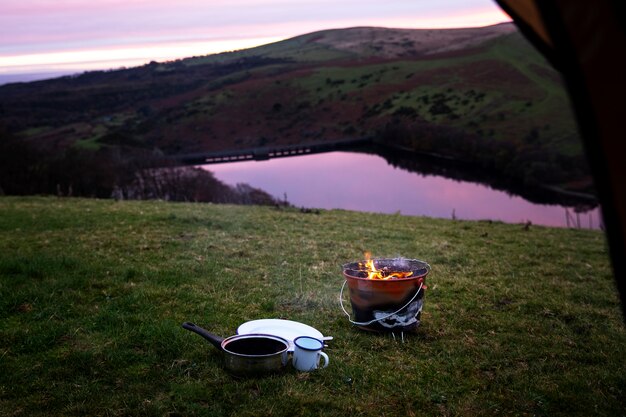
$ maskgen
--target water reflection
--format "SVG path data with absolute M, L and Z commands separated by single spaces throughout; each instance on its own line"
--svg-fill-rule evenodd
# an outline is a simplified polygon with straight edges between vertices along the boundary
M 299 207 L 349 210 L 422 216 L 475 220 L 488 219 L 514 223 L 523 223 L 530 221 L 534 224 L 562 227 L 567 226 L 566 208 L 558 205 L 536 204 L 480 184 L 446 178 L 441 176 L 419 174 L 391 166 L 380 156 L 368 154 L 345 152 L 332 152 L 321 154 L 275 159 L 264 161 L 248 161 L 203 166 L 225 183 L 232 184 L 243 182 L 262 189 L 281 199 L 286 195 L 289 202 Z M 599 228 L 598 208 L 577 216 L 570 210 L 570 221 L 577 222 L 582 227 Z

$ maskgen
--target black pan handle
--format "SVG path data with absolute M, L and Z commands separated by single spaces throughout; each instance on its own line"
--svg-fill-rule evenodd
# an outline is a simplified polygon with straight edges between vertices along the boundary
M 220 350 L 223 350 L 221 344 L 225 338 L 221 337 L 209 332 L 209 331 L 190 322 L 184 322 L 181 326 L 185 329 L 193 332 L 201 336 L 207 340 L 217 348 Z

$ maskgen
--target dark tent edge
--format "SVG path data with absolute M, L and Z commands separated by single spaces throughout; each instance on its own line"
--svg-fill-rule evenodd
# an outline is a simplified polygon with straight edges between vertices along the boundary
M 496 0 L 503 10 L 509 14 L 525 37 L 538 49 L 563 76 L 580 130 L 586 155 L 590 166 L 601 207 L 616 286 L 619 293 L 623 317 L 626 319 L 625 299 L 626 295 L 626 144 L 626 129 L 620 125 L 626 121 L 625 101 L 626 45 L 624 33 L 625 21 L 625 8 L 611 0 L 602 0 L 591 2 L 584 0 L 550 0 L 534 1 L 534 5 L 539 12 L 545 28 L 553 45 L 547 44 L 535 31 L 531 25 L 509 5 L 515 0 Z

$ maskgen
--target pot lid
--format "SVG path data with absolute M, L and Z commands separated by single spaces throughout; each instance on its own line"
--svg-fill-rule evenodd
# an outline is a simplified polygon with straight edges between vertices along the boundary
M 246 322 L 239 326 L 237 330 L 237 334 L 250 334 L 254 333 L 261 334 L 267 334 L 281 337 L 289 342 L 289 351 L 294 351 L 294 339 L 300 336 L 309 336 L 323 341 L 332 340 L 332 337 L 324 337 L 322 333 L 316 329 L 306 324 L 294 321 L 281 319 L 260 319 Z

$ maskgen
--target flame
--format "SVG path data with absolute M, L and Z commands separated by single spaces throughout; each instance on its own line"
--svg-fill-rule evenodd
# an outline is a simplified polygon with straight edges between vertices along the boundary
M 399 279 L 406 278 L 410 277 L 413 273 L 412 271 L 399 271 L 397 272 L 389 270 L 387 267 L 380 269 L 377 268 L 373 259 L 371 259 L 371 253 L 366 251 L 364 255 L 366 262 L 364 263 L 359 263 L 359 268 L 368 274 L 367 279 L 385 280 L 394 279 Z

